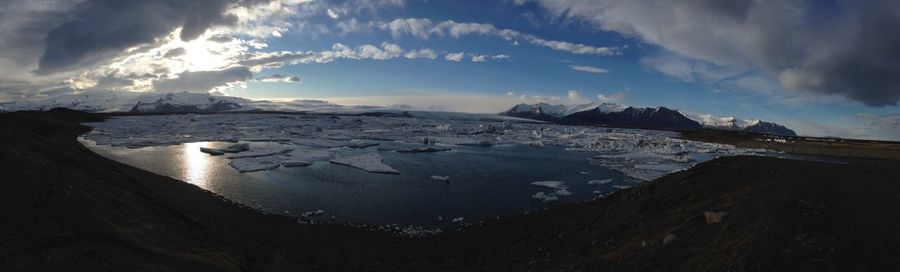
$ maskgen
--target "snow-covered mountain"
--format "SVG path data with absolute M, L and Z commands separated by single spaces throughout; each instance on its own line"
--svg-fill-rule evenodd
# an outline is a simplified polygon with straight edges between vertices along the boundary
M 797 134 L 792 130 L 784 126 L 774 123 L 770 122 L 766 122 L 758 120 L 755 121 L 744 127 L 741 131 L 754 133 L 767 134 L 781 135 L 786 136 L 797 136 Z
M 796 133 L 792 130 L 784 126 L 775 123 L 758 120 L 742 120 L 732 116 L 726 117 L 718 117 L 708 114 L 686 114 L 684 115 L 700 123 L 706 128 L 723 130 L 740 131 L 763 134 L 769 134 L 789 136 L 796 136 Z
M 242 108 L 242 104 L 249 102 L 251 100 L 235 97 L 221 96 L 217 96 L 201 93 L 193 93 L 183 92 L 181 93 L 170 93 L 157 97 L 159 95 L 148 96 L 144 96 L 140 98 L 129 111 L 134 112 L 146 113 L 150 112 L 157 113 L 174 113 L 197 112 L 219 112 L 237 110 Z
M 186 92 L 176 93 L 150 93 L 101 90 L 103 91 L 90 91 L 61 95 L 53 97 L 35 100 L 10 102 L 3 105 L 4 109 L 8 111 L 35 110 L 48 110 L 59 107 L 88 112 L 173 112 L 196 111 L 202 112 L 232 110 L 241 108 L 241 104 L 250 102 L 250 100 L 235 97 L 221 96 L 216 96 L 204 93 L 190 93 Z
M 515 106 L 501 115 L 523 118 L 547 121 L 557 121 L 562 118 L 571 114 L 588 110 L 599 109 L 603 111 L 611 112 L 624 110 L 627 106 L 618 104 L 608 103 L 591 103 L 576 105 L 553 105 L 546 103 L 528 104 L 522 103 Z
M 690 130 L 702 128 L 700 124 L 686 117 L 677 111 L 663 107 L 651 108 L 643 108 L 611 103 L 591 103 L 572 106 L 558 105 L 552 105 L 545 103 L 532 104 L 520 104 L 501 114 L 508 116 L 541 120 L 566 124 L 585 125 L 606 125 L 610 126 L 657 129 L 674 130 Z

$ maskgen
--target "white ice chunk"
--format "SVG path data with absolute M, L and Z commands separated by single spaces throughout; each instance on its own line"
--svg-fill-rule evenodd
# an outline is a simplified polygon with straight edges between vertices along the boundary
M 565 189 L 569 188 L 565 185 L 565 182 L 559 181 L 538 181 L 534 182 L 531 182 L 531 185 L 545 187 L 553 189 Z
M 257 157 L 255 158 L 243 158 L 231 160 L 229 163 L 230 166 L 240 172 L 251 172 L 268 170 L 278 168 L 281 164 L 278 158 L 270 157 Z
M 306 217 L 312 217 L 319 216 L 325 213 L 325 211 L 320 209 L 317 209 L 319 210 L 305 212 L 301 214 L 301 216 Z
M 613 179 L 605 179 L 601 180 L 592 180 L 588 181 L 588 184 L 597 185 L 607 184 L 613 181 Z
M 545 203 L 548 203 L 558 201 L 558 197 L 555 196 L 550 194 L 547 194 L 543 192 L 538 192 L 533 195 L 532 194 L 532 198 L 538 199 Z
M 390 166 L 383 163 L 381 156 L 376 153 L 365 153 L 363 154 L 340 157 L 330 160 L 331 163 L 358 168 L 369 172 L 376 173 L 397 174 L 401 173 Z
M 453 219 L 452 218 L 451 222 L 456 223 L 460 223 L 464 221 L 464 217 L 458 217 Z
M 450 180 L 450 176 L 445 176 L 433 175 L 429 178 L 436 180 L 443 181 L 448 181 Z
M 611 187 L 622 190 L 623 189 L 627 189 L 633 187 L 629 185 L 615 185 Z

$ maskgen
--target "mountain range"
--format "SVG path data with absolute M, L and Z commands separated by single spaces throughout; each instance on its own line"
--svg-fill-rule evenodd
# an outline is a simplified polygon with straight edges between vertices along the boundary
M 547 103 L 527 104 L 522 103 L 514 106 L 500 115 L 551 122 L 560 124 L 583 125 L 596 125 L 618 127 L 671 130 L 698 130 L 704 128 L 790 136 L 796 136 L 795 132 L 783 126 L 774 123 L 757 120 L 746 121 L 731 117 L 720 118 L 709 115 L 692 115 L 664 107 L 651 108 L 647 107 L 636 107 L 612 103 L 590 103 L 571 106 L 561 105 L 552 105 Z
M 343 106 L 319 100 L 266 101 L 262 100 L 253 100 L 237 97 L 186 92 L 174 93 L 147 93 L 120 91 L 85 91 L 29 101 L 19 101 L 0 104 L 0 111 L 45 110 L 61 107 L 88 112 L 178 113 L 249 111 L 259 110 L 264 111 L 349 112 L 357 113 L 384 110 L 397 110 L 392 108 L 364 106 Z M 716 117 L 709 115 L 692 115 L 664 107 L 636 107 L 612 103 L 592 103 L 576 105 L 554 105 L 546 103 L 528 104 L 523 103 L 514 106 L 500 115 L 573 125 L 595 125 L 632 128 L 671 130 L 697 130 L 705 128 L 749 132 L 753 133 L 795 136 L 795 132 L 779 124 L 757 120 L 744 121 L 733 117 Z

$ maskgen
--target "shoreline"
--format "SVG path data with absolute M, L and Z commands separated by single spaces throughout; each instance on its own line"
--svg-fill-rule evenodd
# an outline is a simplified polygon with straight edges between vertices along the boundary
M 80 144 L 75 138 L 89 128 L 77 124 L 99 116 L 66 110 L 43 112 L 1 113 L 3 162 L 0 219 L 7 223 L 0 228 L 0 270 L 128 270 L 151 269 L 237 271 L 324 270 L 506 270 L 702 270 L 706 271 L 805 270 L 887 270 L 900 264 L 899 214 L 891 207 L 898 207 L 900 162 L 858 159 L 847 165 L 757 157 L 732 157 L 715 159 L 596 201 L 553 206 L 539 212 L 504 218 L 478 226 L 423 239 L 398 238 L 382 232 L 339 225 L 300 225 L 295 218 L 257 212 L 192 185 L 103 158 Z M 702 217 L 705 211 L 728 212 L 721 223 L 707 224 Z

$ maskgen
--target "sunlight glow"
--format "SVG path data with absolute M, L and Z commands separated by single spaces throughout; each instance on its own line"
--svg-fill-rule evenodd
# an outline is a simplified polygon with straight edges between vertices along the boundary
M 194 143 L 188 143 L 184 144 L 183 157 L 183 180 L 189 183 L 205 188 L 208 184 L 209 174 L 210 156 L 200 151 L 200 147 L 207 147 L 211 144 L 208 142 L 196 142 Z

